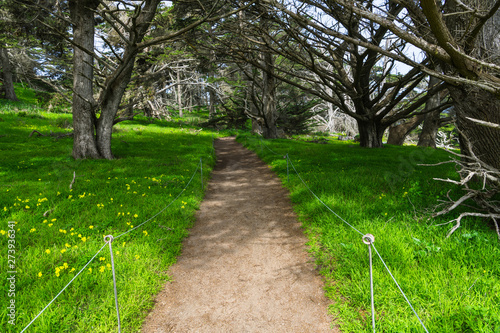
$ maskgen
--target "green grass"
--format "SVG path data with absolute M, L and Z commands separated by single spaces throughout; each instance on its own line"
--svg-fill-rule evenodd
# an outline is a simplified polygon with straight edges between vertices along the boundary
M 71 115 L 38 112 L 35 106 L 19 112 L 4 103 L 0 113 L 0 215 L 2 222 L 0 228 L 1 268 L 2 308 L 0 312 L 0 332 L 20 332 L 104 245 L 103 235 L 118 236 L 145 221 L 169 204 L 177 195 L 182 194 L 168 209 L 143 226 L 113 241 L 122 327 L 125 333 L 139 331 L 143 320 L 152 306 L 154 296 L 169 278 L 165 271 L 176 259 L 203 195 L 199 169 L 188 188 L 184 190 L 202 158 L 205 185 L 214 162 L 212 143 L 213 134 L 205 131 L 196 133 L 191 129 L 163 121 L 151 122 L 143 118 L 117 125 L 113 135 L 113 151 L 118 159 L 112 160 L 75 160 L 71 158 L 72 142 L 70 138 L 56 139 L 52 137 L 28 137 L 32 131 L 63 133 L 70 131 L 65 124 L 71 121 Z M 27 332 L 111 332 L 117 329 L 109 248 L 105 246 L 84 271 L 32 325 Z M 6 292 L 9 286 L 7 281 L 8 221 L 15 221 L 15 259 L 16 269 L 15 298 L 9 297 Z M 11 298 L 16 300 L 16 326 L 8 324 L 7 305 Z M 73 171 L 77 174 L 72 191 L 68 188 L 73 178 Z
M 0 315 L 0 331 L 19 332 L 75 275 L 104 246 L 103 235 L 118 236 L 151 217 L 181 194 L 177 201 L 147 224 L 117 239 L 113 244 L 117 273 L 120 312 L 125 333 L 139 331 L 154 297 L 168 277 L 165 270 L 175 261 L 203 194 L 199 172 L 187 189 L 183 191 L 202 157 L 205 184 L 214 162 L 211 131 L 194 132 L 198 120 L 186 118 L 152 122 L 143 118 L 116 125 L 113 136 L 113 150 L 118 159 L 112 161 L 98 160 L 75 161 L 71 157 L 72 142 L 70 138 L 28 137 L 34 129 L 43 133 L 68 133 L 71 115 L 42 112 L 32 91 L 20 89 L 21 102 L 0 102 L 0 246 L 2 250 L 0 280 L 3 293 Z M 462 192 L 450 185 L 433 181 L 433 177 L 456 177 L 452 166 L 424 167 L 419 163 L 433 163 L 448 159 L 447 153 L 440 150 L 388 146 L 383 149 L 363 149 L 351 142 L 332 141 L 328 144 L 307 143 L 296 140 L 268 140 L 262 145 L 260 139 L 243 133 L 238 140 L 255 151 L 271 166 L 291 192 L 291 199 L 308 235 L 310 248 L 327 283 L 326 292 L 333 302 L 330 311 L 343 332 L 371 332 L 368 251 L 359 234 L 327 210 L 304 186 L 291 167 L 287 183 L 287 163 L 283 156 L 288 153 L 294 166 L 309 187 L 332 209 L 361 232 L 375 234 L 375 245 L 430 332 L 500 332 L 500 249 L 494 231 L 480 220 L 467 220 L 449 239 L 444 238 L 450 226 L 435 226 L 455 217 L 459 213 L 428 221 L 429 211 L 450 190 L 453 197 Z M 84 271 L 34 323 L 27 332 L 116 332 L 116 317 L 108 247 L 104 248 Z M 374 257 L 374 268 L 377 332 L 424 332 L 379 260 Z M 16 295 L 16 326 L 8 324 L 7 305 L 12 297 L 8 296 L 8 221 L 15 221 Z M 77 175 L 72 191 L 68 190 L 74 171 Z
M 289 165 L 289 182 L 287 182 L 287 163 L 283 156 L 288 153 L 295 168 L 311 190 L 333 210 L 363 234 L 370 233 L 376 237 L 374 244 L 430 332 L 500 332 L 500 245 L 493 229 L 480 220 L 467 220 L 449 239 L 444 238 L 451 225 L 435 226 L 455 218 L 458 213 L 438 219 L 428 220 L 430 210 L 451 190 L 451 195 L 460 195 L 460 190 L 448 184 L 433 181 L 432 177 L 457 178 L 451 165 L 435 167 L 418 166 L 422 163 L 433 163 L 449 159 L 447 153 L 441 150 L 388 146 L 382 149 L 363 149 L 356 144 L 334 140 L 327 144 L 306 143 L 298 140 L 265 140 L 262 145 L 260 139 L 245 134 L 238 137 L 239 141 L 259 154 L 264 161 L 271 165 L 291 193 L 291 199 L 310 239 L 309 245 L 319 268 L 327 281 L 326 293 L 333 303 L 329 311 L 343 332 L 371 332 L 368 248 L 363 244 L 361 235 L 328 211 L 307 189 Z M 374 257 L 374 286 L 377 332 L 424 332 L 422 327 L 390 277 L 378 257 Z

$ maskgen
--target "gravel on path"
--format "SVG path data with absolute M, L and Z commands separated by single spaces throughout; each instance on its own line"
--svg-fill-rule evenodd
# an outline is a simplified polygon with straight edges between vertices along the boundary
M 327 313 L 329 302 L 324 294 L 324 284 L 305 245 L 307 241 L 289 200 L 287 190 L 283 188 L 280 181 L 254 153 L 246 149 L 231 137 L 216 140 L 214 144 L 217 156 L 217 162 L 207 189 L 206 196 L 197 213 L 195 224 L 183 244 L 183 249 L 178 261 L 168 270 L 172 279 L 156 297 L 154 307 L 146 319 L 142 331 L 146 333 L 189 332 L 339 332 L 332 324 L 332 319 Z

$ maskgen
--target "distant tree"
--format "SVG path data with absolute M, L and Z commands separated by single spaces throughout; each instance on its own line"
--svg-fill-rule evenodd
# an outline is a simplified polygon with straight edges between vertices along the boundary
M 14 82 L 13 77 L 12 68 L 9 57 L 8 52 L 5 46 L 0 45 L 0 63 L 2 70 L 2 75 L 3 81 L 2 79 L 4 93 L 6 99 L 16 101 L 18 100 L 14 90 Z
M 149 51 L 151 47 L 174 39 L 209 20 L 217 20 L 220 6 L 218 1 L 212 6 L 204 6 L 200 2 L 199 11 L 179 27 L 171 30 L 164 34 L 153 35 L 160 27 L 152 24 L 158 9 L 163 3 L 159 0 L 147 0 L 140 2 L 111 2 L 99 0 L 70 0 L 66 3 L 69 10 L 69 19 L 66 12 L 59 13 L 52 11 L 54 16 L 71 22 L 73 29 L 72 38 L 68 39 L 74 49 L 73 64 L 73 122 L 74 134 L 73 157 L 78 159 L 83 158 L 101 158 L 112 159 L 111 138 L 113 125 L 130 117 L 117 117 L 121 102 L 132 77 L 138 55 Z M 95 49 L 96 17 L 102 22 L 98 35 L 104 47 Z M 99 92 L 98 97 L 94 98 L 97 87 Z M 64 31 L 57 32 L 64 37 Z
M 334 1 L 300 1 L 305 6 L 335 6 L 338 13 L 344 13 L 348 17 L 358 17 L 367 20 L 389 32 L 400 40 L 404 41 L 423 51 L 437 63 L 439 67 L 430 62 L 417 62 L 408 54 L 397 48 L 384 48 L 367 40 L 365 35 L 353 34 L 351 29 L 346 28 L 328 32 L 335 37 L 406 64 L 446 82 L 454 103 L 458 128 L 471 141 L 472 150 L 462 147 L 462 153 L 467 156 L 471 151 L 489 165 L 500 169 L 500 131 L 494 128 L 482 126 L 480 121 L 500 124 L 500 85 L 498 57 L 500 48 L 498 33 L 500 29 L 500 17 L 498 13 L 500 1 L 492 0 L 480 0 L 447 1 L 423 0 L 419 1 L 407 0 L 392 1 L 388 0 L 377 3 L 370 1 L 332 0 Z M 287 3 L 268 0 L 269 5 L 287 11 Z M 395 7 L 402 8 L 397 13 L 388 9 Z
M 273 64 L 272 74 L 278 79 L 302 88 L 306 92 L 313 94 L 330 103 L 357 121 L 361 145 L 365 147 L 381 147 L 383 134 L 391 124 L 423 113 L 422 107 L 431 96 L 445 87 L 440 86 L 409 96 L 426 76 L 416 68 L 403 75 L 393 75 L 394 61 L 385 59 L 384 55 L 373 49 L 385 49 L 400 52 L 405 48 L 406 44 L 394 39 L 386 27 L 373 23 L 357 14 L 344 10 L 336 2 L 324 1 L 310 1 L 292 2 L 264 1 L 276 28 L 270 33 L 256 24 L 252 25 L 246 38 L 266 35 L 262 40 L 265 48 L 289 61 L 282 64 Z M 257 59 L 249 57 L 249 53 L 236 44 L 233 52 L 247 61 L 270 73 Z M 404 7 L 394 2 L 382 8 L 395 18 L 402 11 Z M 359 38 L 374 48 L 361 47 L 354 38 Z M 375 11 L 378 9 L 368 1 L 366 5 L 367 10 Z M 341 37 L 343 31 L 354 40 L 346 40 Z
M 0 5 L 0 62 L 2 82 L 1 88 L 6 99 L 16 101 L 18 100 L 14 89 L 13 68 L 9 54 L 8 49 L 14 42 L 12 37 L 15 33 L 14 20 L 12 14 L 9 10 L 9 3 L 5 2 Z

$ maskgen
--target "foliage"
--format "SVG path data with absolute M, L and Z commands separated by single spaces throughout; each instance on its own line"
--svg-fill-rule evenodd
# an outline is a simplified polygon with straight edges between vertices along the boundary
M 450 195 L 462 193 L 460 189 L 451 184 L 434 182 L 433 177 L 457 179 L 457 175 L 449 164 L 432 167 L 418 166 L 422 163 L 434 163 L 447 159 L 449 154 L 441 150 L 388 146 L 381 150 L 366 150 L 352 143 L 332 140 L 327 144 L 308 143 L 301 141 L 281 140 L 263 141 L 243 133 L 238 140 L 258 153 L 280 177 L 291 193 L 291 199 L 309 237 L 310 250 L 314 255 L 318 266 L 327 281 L 327 294 L 332 300 L 330 311 L 342 332 L 372 332 L 371 326 L 368 251 L 359 234 L 337 218 L 312 196 L 290 166 L 289 182 L 287 182 L 287 163 L 283 156 L 288 153 L 294 167 L 311 190 L 338 214 L 358 230 L 375 235 L 374 244 L 430 332 L 498 332 L 500 328 L 500 266 L 500 250 L 495 232 L 480 221 L 472 219 L 463 222 L 460 228 L 449 238 L 445 237 L 449 228 L 435 225 L 450 220 L 440 217 L 428 221 L 428 211 L 451 190 Z M 374 257 L 374 288 L 377 331 L 392 332 L 421 332 L 422 328 L 378 258 Z
M 103 235 L 119 235 L 151 217 L 167 205 L 180 193 L 180 198 L 161 214 L 140 228 L 118 239 L 113 242 L 122 326 L 128 331 L 138 331 L 153 302 L 152 295 L 156 294 L 168 277 L 166 270 L 175 260 L 202 196 L 199 173 L 183 193 L 183 189 L 203 158 L 203 175 L 206 180 L 214 163 L 212 135 L 203 131 L 195 133 L 181 124 L 142 119 L 121 123 L 115 127 L 113 149 L 119 159 L 113 160 L 75 160 L 71 158 L 72 141 L 67 138 L 56 140 L 50 137 L 28 137 L 32 131 L 66 133 L 70 130 L 56 126 L 71 121 L 71 115 L 41 112 L 35 108 L 23 110 L 21 114 L 3 104 L 0 116 L 0 148 L 2 155 L 0 166 L 0 217 L 4 222 L 0 228 L 0 247 L 7 249 L 7 221 L 16 221 L 16 263 L 17 267 L 16 298 L 17 318 L 15 328 L 7 323 L 7 306 L 0 310 L 0 330 L 4 332 L 19 332 L 71 279 L 104 244 Z M 117 329 L 109 251 L 107 245 L 88 267 L 34 323 L 29 330 L 39 332 L 69 331 L 78 332 L 109 332 Z M 6 269 L 0 273 L 2 290 L 7 290 Z M 7 267 L 7 255 L 0 258 L 1 267 Z M 72 189 L 68 189 L 74 172 L 76 176 Z
M 279 112 L 277 123 L 277 126 L 283 129 L 286 134 L 290 135 L 303 134 L 308 133 L 313 123 L 311 119 L 316 113 L 313 111 L 313 107 L 319 103 L 315 100 L 310 100 L 308 101 L 293 101 L 288 104 L 282 108 Z

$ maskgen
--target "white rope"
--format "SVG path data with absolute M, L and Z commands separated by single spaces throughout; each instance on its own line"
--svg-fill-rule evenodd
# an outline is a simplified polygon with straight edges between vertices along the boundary
M 263 142 L 262 138 L 260 138 L 261 145 L 262 145 L 266 148 L 272 153 L 275 155 L 279 155 L 282 156 L 282 155 L 275 152 L 271 149 L 264 143 Z
M 425 331 L 425 332 L 429 333 L 424 324 L 420 318 L 412 305 L 408 299 L 400 286 L 386 264 L 374 245 L 373 246 L 373 242 L 371 245 L 377 254 L 391 277 L 401 293 L 406 301 L 409 305 L 413 312 L 420 322 Z
M 118 320 L 119 332 L 121 332 L 119 311 L 118 304 L 114 266 L 112 250 L 111 246 L 111 241 L 127 234 L 132 231 L 140 227 L 153 219 L 164 211 L 172 205 L 182 194 L 191 183 L 199 168 L 202 163 L 201 158 L 200 161 L 190 180 L 181 192 L 165 207 L 157 213 L 147 220 L 135 227 L 123 233 L 116 237 L 106 236 L 107 237 L 111 237 L 112 239 L 109 243 L 110 250 L 111 254 L 111 259 L 113 267 L 113 276 L 115 292 L 115 302 L 117 310 Z M 68 286 L 72 283 L 104 248 L 108 242 L 106 242 L 100 249 L 87 263 L 71 280 L 36 316 L 20 333 L 22 333 L 43 313 Z
M 151 217 L 145 221 L 133 228 L 115 237 L 114 239 L 116 239 L 125 235 L 132 231 L 137 229 L 139 228 L 159 215 L 172 205 L 183 193 L 190 184 L 192 181 L 197 172 L 200 167 L 200 162 L 197 167 L 186 186 L 184 188 L 170 203 L 161 210 Z
M 115 304 L 116 309 L 117 313 L 118 328 L 118 332 L 121 333 L 121 325 L 119 309 L 118 302 L 117 288 L 116 279 L 115 269 L 113 252 L 112 247 L 112 242 L 114 239 L 112 235 L 106 235 L 104 239 L 106 243 L 110 244 L 109 245 L 112 270 L 113 282 L 114 286 Z
M 288 159 L 290 163 L 290 164 L 303 184 L 315 198 L 319 201 L 332 213 L 339 218 L 339 219 L 361 235 L 365 235 L 357 229 L 340 216 L 327 205 L 313 192 L 305 182 L 297 171 L 294 165 L 291 160 L 288 156 L 288 153 L 287 155 Z
M 373 274 L 372 255 L 371 246 L 374 242 L 374 236 L 370 234 L 365 234 L 362 239 L 364 244 L 368 245 L 369 255 L 369 268 L 370 284 L 371 306 L 372 320 L 372 324 L 373 332 L 375 333 L 376 331 L 375 317 L 374 296 L 373 278 Z
M 93 260 L 103 249 L 106 245 L 105 243 L 100 249 L 87 263 L 69 282 L 50 302 L 46 305 L 30 323 L 19 333 L 22 333 L 40 316 L 59 296 L 82 272 Z
M 375 332 L 375 315 L 374 302 L 373 281 L 372 262 L 371 245 L 384 265 L 389 274 L 397 286 L 403 296 L 418 319 L 425 331 L 425 332 L 429 333 L 427 329 L 408 299 L 387 266 L 381 256 L 378 252 L 373 243 L 374 241 L 374 236 L 370 234 L 365 235 L 353 226 L 340 216 L 321 200 L 310 188 L 305 182 L 300 175 L 296 169 L 288 154 L 284 155 L 287 160 L 287 179 L 288 177 L 288 162 L 290 164 L 302 183 L 312 195 L 332 213 L 343 222 L 349 226 L 358 233 L 363 236 L 363 240 L 366 244 L 369 244 L 370 268 L 370 282 L 371 296 L 372 318 L 372 322 L 373 332 Z M 270 150 L 272 149 L 267 148 L 276 155 L 280 155 Z M 365 242 L 365 238 L 368 243 Z M 261 144 L 262 146 L 262 139 Z

